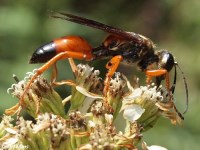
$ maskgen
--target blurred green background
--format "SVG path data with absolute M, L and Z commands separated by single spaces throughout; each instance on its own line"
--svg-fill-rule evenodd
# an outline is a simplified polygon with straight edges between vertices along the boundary
M 79 35 L 87 39 L 92 45 L 96 46 L 100 44 L 106 35 L 104 32 L 79 25 L 65 21 L 49 18 L 48 10 L 62 11 L 72 13 L 96 20 L 128 31 L 132 31 L 146 36 L 150 38 L 156 43 L 159 48 L 167 49 L 172 52 L 184 72 L 187 79 L 189 91 L 189 110 L 185 116 L 185 120 L 182 126 L 174 126 L 170 124 L 169 120 L 161 119 L 159 121 L 153 129 L 144 134 L 146 142 L 150 145 L 154 144 L 163 146 L 173 150 L 186 150 L 190 149 L 197 150 L 200 146 L 200 116 L 199 118 L 200 106 L 199 94 L 200 88 L 200 81 L 199 77 L 200 71 L 199 67 L 200 63 L 200 43 L 199 39 L 200 33 L 200 0 L 159 0 L 161 1 L 151 0 L 147 1 L 143 0 L 116 0 L 112 1 L 92 0 L 64 0 L 56 1 L 52 0 L 46 1 L 42 0 L 35 2 L 36 1 L 20 0 L 16 1 L 6 0 L 1 0 L 0 3 L 0 96 L 0 113 L 3 114 L 4 110 L 12 106 L 17 103 L 17 99 L 13 98 L 11 94 L 7 94 L 6 90 L 15 82 L 12 77 L 12 74 L 16 74 L 19 79 L 23 79 L 26 73 L 42 65 L 29 65 L 28 61 L 34 50 L 43 44 L 50 41 L 55 38 L 67 35 Z M 182 112 L 185 106 L 185 90 L 181 74 L 179 71 L 175 98 L 178 108 Z M 73 77 L 68 65 L 68 61 L 63 61 L 58 64 L 59 72 L 59 79 L 72 79 Z M 122 66 L 118 69 L 123 72 L 131 78 L 137 71 L 131 66 L 132 74 L 129 68 Z M 65 86 L 58 89 L 60 93 L 64 96 L 68 94 L 69 89 Z M 97 68 L 100 61 L 89 63 Z M 98 67 L 104 73 L 106 69 Z M 144 77 L 144 74 L 139 74 Z M 47 77 L 50 78 L 49 74 Z

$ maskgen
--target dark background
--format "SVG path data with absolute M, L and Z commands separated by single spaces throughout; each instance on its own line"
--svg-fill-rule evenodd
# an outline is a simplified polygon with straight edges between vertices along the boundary
M 63 0 L 57 1 L 51 0 L 47 1 L 41 0 L 36 2 L 25 0 L 12 1 L 10 0 L 1 0 L 0 3 L 0 113 L 3 114 L 4 110 L 16 104 L 18 101 L 5 91 L 15 82 L 12 78 L 12 74 L 16 74 L 19 79 L 23 79 L 26 73 L 42 65 L 31 65 L 27 63 L 34 50 L 43 44 L 55 38 L 67 35 L 79 35 L 85 38 L 94 46 L 99 45 L 106 36 L 104 32 L 65 21 L 49 18 L 49 11 L 53 10 L 58 11 L 62 11 L 79 15 L 99 21 L 128 31 L 132 31 L 146 36 L 150 38 L 156 43 L 159 48 L 166 49 L 172 52 L 185 74 L 188 83 L 190 104 L 188 113 L 185 116 L 185 120 L 182 126 L 174 126 L 170 124 L 169 120 L 161 119 L 159 121 L 153 129 L 144 134 L 145 140 L 149 145 L 153 144 L 161 145 L 170 149 L 180 149 L 184 150 L 193 149 L 199 149 L 200 133 L 200 119 L 199 115 L 200 109 L 199 91 L 200 87 L 199 69 L 200 61 L 200 43 L 199 39 L 200 33 L 200 1 L 196 0 L 159 0 L 161 1 L 151 0 L 147 1 L 143 0 L 117 0 L 113 1 L 91 0 Z M 185 91 L 181 73 L 179 72 L 177 84 L 177 90 L 175 94 L 175 100 L 180 111 L 183 111 L 185 106 Z M 73 77 L 66 60 L 59 62 L 59 79 L 72 79 Z M 129 68 L 122 66 L 118 69 L 123 72 L 131 78 L 133 75 L 138 74 L 134 67 Z M 103 75 L 105 72 L 104 67 L 99 67 L 102 61 L 98 61 L 90 64 L 101 70 Z M 57 89 L 64 96 L 69 93 L 69 89 L 65 86 Z M 141 80 L 144 76 L 144 74 L 139 73 Z

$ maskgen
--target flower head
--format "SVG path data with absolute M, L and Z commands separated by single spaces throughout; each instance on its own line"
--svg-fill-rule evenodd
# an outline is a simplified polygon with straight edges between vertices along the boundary
M 59 115 L 64 116 L 65 114 L 64 108 L 62 104 L 62 100 L 60 96 L 58 94 L 47 81 L 47 80 L 42 77 L 43 76 L 38 76 L 31 85 L 27 92 L 25 93 L 24 98 L 24 103 L 20 106 L 18 102 L 18 104 L 11 108 L 6 110 L 6 114 L 11 115 L 15 114 L 16 112 L 20 111 L 20 107 L 26 108 L 26 110 L 31 116 L 36 117 L 39 112 L 45 113 L 46 112 L 52 112 Z M 24 78 L 24 80 L 12 85 L 8 90 L 9 93 L 10 91 L 12 95 L 17 97 L 19 100 L 24 91 L 24 89 L 29 82 L 30 78 L 31 78 L 35 71 L 31 72 L 33 73 L 28 73 L 28 76 Z
M 169 91 L 162 87 L 157 87 L 153 84 L 151 85 L 139 86 L 131 85 L 127 78 L 120 73 L 115 73 L 114 77 L 110 78 L 109 85 L 106 85 L 106 91 L 104 91 L 104 82 L 99 76 L 99 71 L 87 65 L 77 65 L 77 72 L 75 81 L 67 81 L 66 83 L 72 86 L 72 92 L 66 99 L 62 100 L 58 93 L 53 89 L 53 85 L 49 84 L 48 81 L 41 76 L 38 76 L 31 85 L 27 92 L 25 93 L 24 102 L 22 106 L 17 105 L 12 108 L 7 110 L 7 114 L 12 114 L 18 111 L 22 107 L 32 116 L 34 117 L 35 121 L 26 120 L 22 117 L 19 118 L 15 126 L 10 123 L 12 120 L 5 116 L 0 125 L 0 142 L 3 148 L 18 147 L 34 149 L 78 149 L 82 150 L 89 149 L 136 149 L 142 140 L 142 147 L 144 150 L 162 148 L 158 146 L 147 146 L 143 139 L 142 133 L 153 127 L 159 118 L 163 116 L 170 119 L 173 124 L 179 123 L 182 121 L 173 102 L 173 96 Z M 28 73 L 28 77 L 14 85 L 8 90 L 10 92 L 19 99 L 34 72 L 32 73 Z M 123 131 L 117 130 L 115 119 L 119 117 L 119 113 L 123 113 L 123 117 L 120 121 L 125 122 L 125 126 Z M 70 101 L 70 108 L 65 113 L 64 105 L 66 101 Z

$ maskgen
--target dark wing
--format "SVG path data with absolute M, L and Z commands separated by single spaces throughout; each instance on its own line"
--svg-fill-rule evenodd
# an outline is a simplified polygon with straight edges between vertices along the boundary
M 74 15 L 68 13 L 56 12 L 58 14 L 57 16 L 54 12 L 51 16 L 51 17 L 56 18 L 62 19 L 65 20 L 72 22 L 73 22 L 84 25 L 94 28 L 102 30 L 109 33 L 117 35 L 136 42 L 141 42 L 142 38 L 137 34 L 132 32 L 127 32 L 117 28 L 110 26 L 104 24 L 93 20 L 89 19 Z

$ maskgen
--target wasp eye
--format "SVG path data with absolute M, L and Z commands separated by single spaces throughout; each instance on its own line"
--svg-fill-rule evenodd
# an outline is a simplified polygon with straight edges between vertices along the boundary
M 158 53 L 159 57 L 159 61 L 158 64 L 160 68 L 164 68 L 165 69 L 169 72 L 173 67 L 175 62 L 174 63 L 174 58 L 172 54 L 165 50 L 163 51 L 162 51 Z

